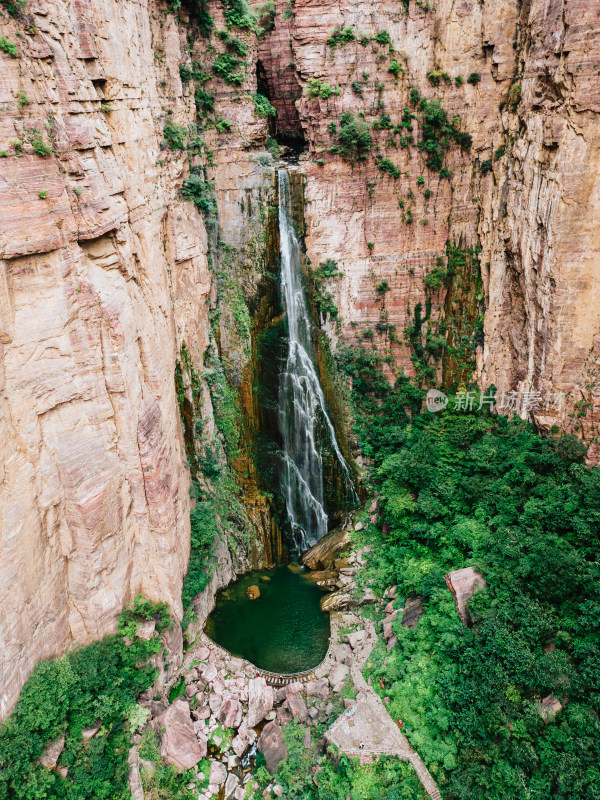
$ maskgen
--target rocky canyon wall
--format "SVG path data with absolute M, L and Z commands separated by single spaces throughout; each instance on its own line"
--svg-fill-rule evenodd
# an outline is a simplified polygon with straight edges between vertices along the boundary
M 214 265 L 209 269 L 207 229 L 197 209 L 179 194 L 194 158 L 189 148 L 169 149 L 162 130 L 169 119 L 192 135 L 196 117 L 193 90 L 180 80 L 179 64 L 191 62 L 186 30 L 163 5 L 144 1 L 39 0 L 14 19 L 0 6 L 0 34 L 16 45 L 16 54 L 0 51 L 0 407 L 0 719 L 9 711 L 36 660 L 63 652 L 73 642 L 86 643 L 113 629 L 115 614 L 138 592 L 166 601 L 181 615 L 181 584 L 189 552 L 190 475 L 182 438 L 179 405 L 173 377 L 183 342 L 202 381 L 202 411 L 208 438 L 214 433 L 210 394 L 203 373 L 203 358 L 211 336 L 210 312 L 216 301 Z M 258 210 L 271 190 L 272 173 L 249 152 L 265 140 L 266 122 L 255 117 L 250 96 L 240 105 L 225 86 L 217 100 L 234 127 L 234 136 L 206 133 L 214 146 L 210 165 L 222 239 L 260 263 Z M 221 343 L 234 372 L 242 372 L 247 358 L 241 338 Z M 250 266 L 242 283 L 249 297 L 255 289 Z
M 334 346 L 362 344 L 386 358 L 386 370 L 450 382 L 467 377 L 450 366 L 461 359 L 474 366 L 482 388 L 493 382 L 500 390 L 564 393 L 564 406 L 532 410 L 541 429 L 557 424 L 584 436 L 592 463 L 598 461 L 600 326 L 599 237 L 597 233 L 600 71 L 599 2 L 439 0 L 436 5 L 412 0 L 295 0 L 261 11 L 262 34 L 228 27 L 220 0 L 204 4 L 215 24 L 209 36 L 201 35 L 194 2 L 174 15 L 166 4 L 152 0 L 32 0 L 14 17 L 0 4 L 0 35 L 10 42 L 0 52 L 0 715 L 8 713 L 35 661 L 111 631 L 115 614 L 137 591 L 168 602 L 178 615 L 189 549 L 190 465 L 174 377 L 184 344 L 190 360 L 182 375 L 184 400 L 197 406 L 206 442 L 219 433 L 214 368 L 206 365 L 206 353 L 217 347 L 228 386 L 252 412 L 251 360 L 254 313 L 265 275 L 265 236 L 276 160 L 266 148 L 268 135 L 309 145 L 299 165 L 306 174 L 305 245 L 312 268 L 332 258 L 342 274 L 325 282 L 340 313 L 323 315 Z M 251 519 L 259 529 L 270 526 L 268 508 L 257 487 L 249 450 L 242 447 L 235 464 Z M 369 148 L 347 150 L 341 133 L 349 122 L 368 125 Z M 278 116 L 264 117 L 256 104 L 256 88 L 268 94 Z M 441 162 L 427 167 L 426 140 L 441 149 Z M 191 174 L 195 181 L 197 207 L 180 193 Z M 221 547 L 218 559 L 223 576 L 233 569 Z M 261 560 L 259 546 L 240 559 Z
M 311 154 L 307 164 L 307 252 L 314 265 L 333 257 L 344 276 L 330 285 L 341 314 L 329 331 L 339 342 L 371 344 L 408 374 L 415 375 L 414 316 L 416 304 L 431 302 L 429 330 L 456 346 L 457 332 L 435 323 L 451 311 L 460 288 L 457 279 L 444 286 L 430 276 L 438 263 L 447 266 L 446 244 L 477 250 L 483 286 L 472 285 L 472 299 L 484 314 L 485 345 L 477 347 L 477 371 L 482 388 L 493 383 L 503 392 L 518 391 L 521 414 L 530 413 L 543 430 L 555 424 L 584 436 L 592 463 L 598 459 L 600 291 L 598 236 L 594 217 L 598 202 L 598 104 L 600 100 L 599 3 L 444 0 L 421 3 L 295 0 L 291 22 L 281 2 L 270 42 L 263 43 L 265 65 L 269 48 L 290 47 L 302 94 L 296 105 Z M 449 118 L 460 117 L 459 128 L 473 136 L 469 152 L 453 145 L 444 157 L 449 179 L 427 168 L 417 142 L 423 137 L 422 119 L 413 120 L 415 143 L 406 145 L 394 131 L 407 107 L 419 117 L 418 109 L 410 100 L 412 87 L 429 100 L 438 99 Z M 344 112 L 362 117 L 371 124 L 372 147 L 368 157 L 350 165 L 332 151 Z M 275 64 L 270 83 L 290 84 L 288 71 Z M 440 376 L 444 357 L 429 359 Z M 331 88 L 319 92 L 319 82 Z

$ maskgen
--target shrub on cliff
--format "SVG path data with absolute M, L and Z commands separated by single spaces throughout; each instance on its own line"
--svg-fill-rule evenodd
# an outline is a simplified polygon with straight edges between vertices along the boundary
M 225 19 L 228 27 L 234 27 L 242 29 L 256 30 L 257 26 L 257 20 L 256 16 L 248 4 L 246 0 L 224 0 L 224 7 L 223 7 Z
M 261 35 L 274 29 L 275 24 L 276 6 L 274 0 L 265 0 L 257 6 L 256 11 L 259 27 L 258 33 Z
M 29 133 L 27 138 L 35 154 L 39 156 L 44 157 L 53 153 L 53 147 L 47 142 L 46 142 L 41 132 L 36 128 L 32 128 Z
M 353 162 L 366 159 L 371 148 L 372 142 L 369 125 L 366 121 L 355 117 L 351 112 L 346 112 L 340 115 L 340 126 L 337 139 L 337 152 L 346 160 Z
M 15 16 L 26 7 L 26 0 L 0 0 L 0 2 L 12 16 Z
M 241 57 L 245 57 L 248 52 L 248 44 L 233 36 L 226 30 L 221 30 L 217 32 L 218 37 L 225 43 L 227 49 Z
M 421 137 L 418 143 L 418 147 L 425 156 L 428 168 L 441 174 L 444 169 L 444 157 L 454 142 L 464 151 L 469 151 L 472 144 L 472 138 L 470 134 L 460 130 L 461 121 L 459 117 L 453 117 L 451 121 L 438 100 L 429 101 L 425 98 L 421 98 L 417 90 L 413 88 L 410 95 L 412 103 L 417 106 L 419 112 L 421 124 Z M 442 174 L 446 176 L 450 173 L 446 169 Z
M 185 150 L 186 146 L 188 132 L 186 127 L 172 122 L 166 122 L 163 128 L 163 135 L 169 149 L 174 150 Z
M 230 53 L 220 53 L 216 58 L 212 66 L 213 72 L 225 82 L 229 85 L 239 86 L 243 83 L 245 76 L 245 62 Z
M 377 154 L 375 160 L 380 171 L 384 172 L 388 174 L 393 178 L 396 179 L 400 177 L 401 173 L 400 169 L 394 165 L 394 163 L 388 158 Z
M 258 93 L 253 96 L 255 114 L 259 117 L 265 118 L 266 117 L 272 117 L 276 116 L 276 109 L 272 106 L 267 97 L 259 93 Z
M 335 49 L 336 47 L 356 40 L 356 36 L 353 25 L 345 28 L 342 26 L 337 26 L 327 40 L 327 45 L 331 48 Z
M 181 194 L 184 199 L 191 200 L 196 206 L 198 210 L 203 216 L 207 224 L 212 227 L 215 223 L 217 212 L 217 207 L 215 198 L 213 188 L 202 172 L 198 171 L 191 174 L 189 178 L 185 179 L 181 190 Z
M 333 95 L 337 96 L 341 94 L 341 89 L 338 87 L 333 87 L 328 83 L 316 78 L 309 80 L 308 86 L 306 91 L 310 98 L 315 98 L 319 97 L 323 99 L 327 99 Z
M 0 50 L 15 58 L 18 56 L 18 52 L 16 44 L 14 42 L 3 36 L 0 36 Z

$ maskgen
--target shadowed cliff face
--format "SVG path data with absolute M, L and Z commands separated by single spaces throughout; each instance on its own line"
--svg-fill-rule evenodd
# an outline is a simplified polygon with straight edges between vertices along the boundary
M 264 214 L 272 196 L 273 160 L 265 150 L 269 126 L 279 138 L 306 139 L 306 249 L 312 267 L 333 258 L 344 275 L 329 286 L 340 313 L 324 325 L 334 343 L 365 343 L 390 356 L 389 370 L 415 374 L 414 350 L 404 336 L 419 303 L 429 306 L 426 328 L 438 325 L 455 297 L 466 298 L 471 320 L 485 306 L 485 343 L 474 351 L 481 386 L 566 393 L 563 411 L 535 414 L 541 428 L 557 424 L 584 435 L 592 461 L 598 462 L 600 323 L 599 237 L 594 221 L 598 207 L 599 20 L 594 4 L 573 0 L 568 4 L 505 0 L 492 4 L 439 0 L 434 11 L 392 0 L 369 4 L 295 0 L 289 15 L 281 2 L 267 34 L 232 31 L 248 45 L 241 82 L 229 84 L 213 73 L 209 41 L 197 33 L 184 11 L 179 21 L 156 1 L 30 0 L 25 15 L 13 18 L 0 6 L 0 34 L 16 44 L 17 56 L 0 51 L 0 515 L 0 717 L 10 710 L 35 660 L 62 652 L 74 640 L 85 643 L 111 629 L 115 612 L 137 591 L 168 602 L 180 614 L 180 589 L 189 550 L 189 473 L 173 376 L 183 341 L 202 382 L 202 416 L 209 434 L 215 427 L 203 361 L 211 336 L 216 336 L 230 383 L 247 392 L 252 346 L 235 304 L 217 291 L 204 218 L 179 192 L 192 167 L 202 165 L 214 187 L 220 236 L 237 253 L 234 280 L 250 307 L 263 277 Z M 449 178 L 426 166 L 422 150 L 424 115 L 409 94 L 412 87 L 428 100 L 437 99 L 456 129 L 473 136 L 470 151 L 451 141 L 442 156 Z M 427 279 L 439 263 L 448 268 L 447 243 L 478 253 L 482 296 L 453 281 Z M 371 149 L 352 161 L 329 150 L 340 146 L 341 116 L 348 112 L 370 124 Z M 279 114 L 274 121 L 255 114 L 257 76 Z M 194 142 L 199 88 L 216 110 L 200 121 L 202 146 Z M 227 30 L 220 3 L 209 4 L 216 30 Z M 428 363 L 441 380 L 445 364 L 441 355 Z M 228 45 L 213 32 L 210 46 L 225 54 Z M 333 37 L 332 32 L 352 26 L 355 38 Z M 169 141 L 162 135 L 167 123 L 175 127 Z

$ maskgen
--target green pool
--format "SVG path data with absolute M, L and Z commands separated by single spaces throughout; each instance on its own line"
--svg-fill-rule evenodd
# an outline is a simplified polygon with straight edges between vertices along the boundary
M 249 573 L 218 594 L 215 609 L 207 621 L 205 631 L 214 641 L 234 654 L 250 661 L 262 669 L 284 673 L 302 671 L 317 666 L 326 655 L 330 630 L 329 615 L 320 610 L 320 600 L 323 593 L 298 565 L 293 564 L 275 569 Z M 260 598 L 253 600 L 248 599 L 246 591 L 251 586 L 259 586 Z

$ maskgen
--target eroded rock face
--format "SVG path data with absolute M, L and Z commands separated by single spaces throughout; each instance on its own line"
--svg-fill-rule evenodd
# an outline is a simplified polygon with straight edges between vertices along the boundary
M 39 760 L 41 765 L 46 768 L 51 769 L 56 768 L 58 760 L 63 751 L 65 743 L 65 734 L 63 733 L 60 737 L 46 746 Z
M 134 0 L 67 3 L 62 0 L 39 0 L 26 7 L 36 34 L 21 36 L 22 22 L 0 14 L 0 34 L 19 43 L 17 59 L 0 52 L 0 150 L 8 152 L 0 166 L 0 720 L 10 711 L 36 660 L 60 654 L 74 641 L 85 644 L 115 629 L 115 615 L 137 593 L 168 602 L 176 616 L 181 616 L 181 584 L 189 552 L 189 481 L 174 375 L 183 342 L 200 377 L 202 414 L 209 437 L 214 427 L 210 396 L 202 372 L 210 334 L 209 311 L 216 298 L 207 261 L 207 234 L 202 217 L 179 193 L 190 167 L 186 151 L 165 149 L 163 128 L 167 119 L 187 129 L 196 119 L 193 91 L 179 78 L 179 64 L 190 60 L 185 28 L 153 0 L 140 4 Z M 246 100 L 240 102 L 226 86 L 218 100 L 238 135 L 222 138 L 212 131 L 204 138 L 214 149 L 213 179 L 223 238 L 247 257 L 247 293 L 253 292 L 262 257 L 255 239 L 259 212 L 271 190 L 272 170 L 247 150 L 265 143 L 266 121 L 255 116 L 251 97 L 257 76 L 249 71 Z M 239 565 L 224 555 L 198 610 L 199 626 L 217 588 L 229 580 L 245 558 L 240 547 Z M 241 374 L 248 358 L 243 341 L 223 339 L 234 372 Z M 35 128 L 54 152 L 45 156 L 36 154 L 30 141 Z M 30 101 L 24 114 L 16 99 L 18 90 Z M 266 515 L 258 497 L 253 507 L 257 519 Z M 23 141 L 22 156 L 10 143 Z M 189 375 L 184 375 L 185 390 L 190 396 Z M 259 544 L 252 557 L 261 560 Z
M 158 718 L 158 722 L 164 729 L 160 745 L 160 751 L 166 763 L 170 764 L 181 770 L 192 769 L 207 753 L 207 743 L 197 736 L 191 719 L 189 704 L 181 698 L 177 698 L 162 716 Z
M 360 345 L 366 331 L 375 347 L 411 376 L 415 368 L 402 332 L 415 322 L 415 306 L 430 298 L 430 322 L 485 305 L 484 342 L 477 352 L 477 372 L 482 389 L 493 383 L 500 392 L 521 392 L 516 411 L 547 431 L 554 423 L 584 437 L 592 464 L 599 461 L 600 379 L 600 248 L 596 231 L 600 150 L 597 79 L 600 22 L 595 5 L 579 0 L 567 4 L 505 0 L 487 4 L 440 2 L 429 12 L 412 2 L 406 15 L 397 3 L 377 2 L 365 17 L 363 4 L 296 0 L 292 19 L 285 15 L 285 0 L 278 0 L 273 32 L 266 36 L 260 48 L 290 40 L 297 79 L 304 91 L 295 104 L 312 153 L 306 167 L 306 247 L 312 266 L 334 258 L 343 275 L 328 285 L 338 305 L 341 328 L 325 325 L 334 340 Z M 372 124 L 384 113 L 396 125 L 409 103 L 411 87 L 430 99 L 439 99 L 450 118 L 458 114 L 474 140 L 469 154 L 454 147 L 445 158 L 451 180 L 439 179 L 410 147 L 388 148 L 388 128 L 371 129 L 372 151 L 379 149 L 398 170 L 396 177 L 378 168 L 372 157 L 352 167 L 330 152 L 341 112 L 363 113 Z M 426 278 L 441 257 L 445 265 L 447 242 L 464 250 L 481 246 L 482 297 L 467 296 L 456 282 L 427 291 Z M 390 53 L 372 39 L 380 30 L 388 33 L 402 71 L 389 73 Z M 332 48 L 327 42 L 335 28 L 344 29 L 353 26 L 356 38 Z M 438 377 L 451 381 L 452 358 L 437 361 Z M 326 83 L 338 93 L 327 96 L 307 90 L 311 81 Z M 282 84 L 276 63 L 268 76 L 270 85 Z M 385 280 L 389 290 L 383 295 L 376 289 Z M 418 141 L 421 127 L 415 121 L 413 133 Z M 563 393 L 562 404 L 552 402 L 557 393 Z M 449 324 L 446 341 L 453 335 Z

